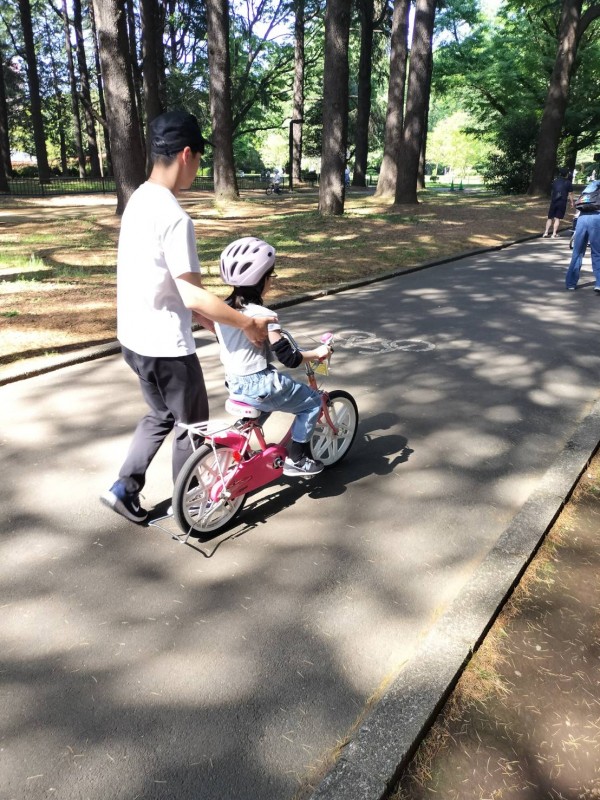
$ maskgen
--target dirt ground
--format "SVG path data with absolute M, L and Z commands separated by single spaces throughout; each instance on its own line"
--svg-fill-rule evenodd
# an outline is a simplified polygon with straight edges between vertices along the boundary
M 459 682 L 456 689 L 403 776 L 393 800 L 421 800 L 440 797 L 446 800 L 591 800 L 600 798 L 600 571 L 600 459 L 597 455 L 514 593 Z
M 223 296 L 225 291 L 218 277 L 218 254 L 228 242 L 242 235 L 256 235 L 270 241 L 278 249 L 277 288 L 270 298 L 289 296 L 355 279 L 415 265 L 542 232 L 547 203 L 529 198 L 504 198 L 465 192 L 428 194 L 418 206 L 391 206 L 376 200 L 371 193 L 350 189 L 343 217 L 323 218 L 317 212 L 318 195 L 314 190 L 276 197 L 247 193 L 241 201 L 217 208 L 208 193 L 188 193 L 182 201 L 195 223 L 205 286 Z M 0 198 L 0 369 L 11 362 L 115 339 L 115 265 L 119 223 L 113 198 L 92 196 L 31 200 Z

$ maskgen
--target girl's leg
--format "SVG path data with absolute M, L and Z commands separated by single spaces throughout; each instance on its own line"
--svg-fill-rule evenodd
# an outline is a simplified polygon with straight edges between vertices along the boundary
M 305 384 L 294 380 L 286 374 L 273 370 L 256 377 L 250 376 L 251 380 L 239 379 L 233 390 L 236 396 L 264 412 L 282 411 L 296 415 L 292 428 L 292 438 L 298 442 L 309 442 L 319 416 L 321 405 L 321 394 Z
M 277 393 L 276 400 L 279 410 L 295 414 L 295 418 L 292 428 L 292 440 L 301 443 L 309 442 L 319 417 L 321 406 L 321 394 L 305 384 L 294 380 L 285 374 L 279 374 L 279 382 L 281 387 Z

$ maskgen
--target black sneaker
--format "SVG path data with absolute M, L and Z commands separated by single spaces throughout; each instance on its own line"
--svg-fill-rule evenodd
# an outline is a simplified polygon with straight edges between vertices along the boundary
M 324 467 L 323 463 L 319 460 L 313 459 L 307 456 L 304 456 L 295 462 L 288 457 L 284 460 L 283 473 L 286 476 L 295 477 L 310 476 L 318 474 L 323 471 Z
M 137 523 L 144 522 L 148 516 L 148 512 L 140 506 L 138 493 L 131 493 L 126 491 L 122 481 L 118 479 L 109 490 L 100 497 L 101 502 L 108 506 L 121 515 L 131 521 Z

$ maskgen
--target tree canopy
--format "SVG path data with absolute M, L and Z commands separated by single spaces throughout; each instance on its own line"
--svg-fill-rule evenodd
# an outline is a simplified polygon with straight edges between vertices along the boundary
M 39 180 L 49 181 L 51 172 L 78 175 L 114 174 L 123 202 L 147 172 L 145 139 L 148 121 L 167 108 L 185 108 L 198 116 L 211 144 L 204 167 L 214 176 L 217 196 L 237 196 L 236 175 L 282 167 L 299 181 L 309 172 L 324 176 L 320 206 L 324 213 L 344 213 L 343 169 L 352 169 L 354 186 L 363 186 L 381 168 L 378 193 L 398 202 L 416 202 L 423 175 L 447 166 L 457 171 L 476 170 L 490 186 L 509 192 L 546 192 L 557 165 L 578 166 L 578 153 L 596 149 L 600 124 L 600 101 L 597 90 L 600 34 L 595 23 L 600 12 L 595 3 L 578 0 L 502 0 L 492 13 L 475 0 L 419 0 L 411 10 L 411 0 L 245 0 L 29 0 L 4 0 L 0 14 L 0 191 L 10 191 L 9 176 L 19 166 L 17 152 L 35 156 Z M 331 26 L 347 19 L 347 33 Z

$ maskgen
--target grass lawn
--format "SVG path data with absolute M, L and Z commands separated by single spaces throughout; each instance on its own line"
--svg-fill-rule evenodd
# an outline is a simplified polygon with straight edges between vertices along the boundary
M 239 202 L 216 207 L 211 193 L 187 192 L 181 201 L 195 222 L 199 253 L 206 287 L 224 297 L 225 292 L 218 275 L 218 257 L 225 244 L 239 236 L 254 235 L 268 240 L 278 249 L 277 292 L 271 296 L 281 298 L 407 267 L 543 232 L 547 202 L 525 197 L 500 197 L 484 193 L 425 191 L 418 206 L 395 206 L 379 202 L 369 191 L 349 190 L 343 217 L 321 217 L 318 212 L 318 191 L 301 190 L 293 195 L 267 196 L 262 193 L 245 193 Z M 32 200 L 0 199 L 0 365 L 93 342 L 112 341 L 115 337 L 115 269 L 119 219 L 115 214 L 115 199 L 105 197 L 75 196 Z

